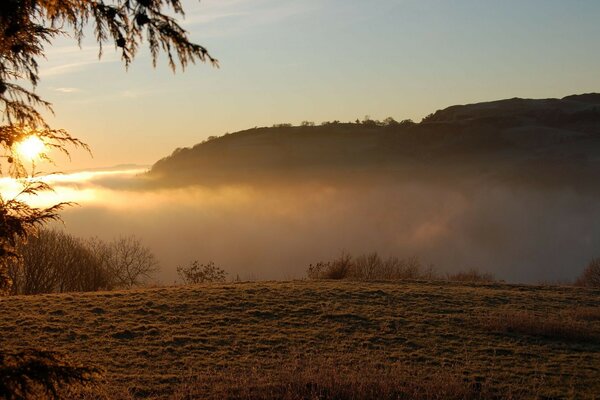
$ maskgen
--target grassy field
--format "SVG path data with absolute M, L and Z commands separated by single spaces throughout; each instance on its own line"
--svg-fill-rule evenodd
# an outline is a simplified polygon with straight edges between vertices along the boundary
M 593 398 L 600 395 L 600 291 L 581 288 L 433 282 L 367 283 L 357 282 L 286 282 L 242 283 L 111 292 L 0 298 L 0 349 L 9 350 L 37 347 L 64 352 L 74 359 L 104 369 L 105 382 L 102 389 L 107 397 L 212 398 L 259 398 L 254 391 L 269 390 L 272 398 L 311 398 L 340 397 L 343 390 L 355 393 L 344 398 L 384 397 L 380 393 L 420 393 L 422 398 Z M 309 392 L 296 396 L 283 396 L 295 386 Z

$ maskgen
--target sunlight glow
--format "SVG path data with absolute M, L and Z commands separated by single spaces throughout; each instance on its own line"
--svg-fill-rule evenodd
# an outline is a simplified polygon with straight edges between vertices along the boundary
M 81 204 L 101 205 L 114 208 L 125 207 L 121 202 L 128 203 L 127 207 L 131 207 L 132 201 L 124 200 L 122 195 L 117 195 L 120 191 L 113 189 L 111 185 L 119 186 L 139 175 L 147 172 L 147 168 L 134 168 L 130 169 L 123 169 L 92 171 L 81 171 L 62 174 L 58 173 L 20 179 L 9 177 L 0 177 L 0 198 L 13 199 L 19 196 L 18 199 L 33 207 L 49 207 L 60 202 L 74 202 Z M 55 190 L 40 192 L 34 195 L 19 195 L 23 188 L 23 184 L 27 182 L 38 181 L 51 184 Z M 140 198 L 135 207 L 153 207 L 155 203 L 136 192 L 136 198 Z M 123 190 L 127 195 L 127 200 L 131 197 L 130 192 Z M 156 202 L 156 206 L 163 204 Z
M 39 157 L 45 149 L 45 145 L 43 141 L 37 136 L 28 136 L 28 137 L 17 145 L 17 151 L 21 156 L 30 160 L 33 160 Z

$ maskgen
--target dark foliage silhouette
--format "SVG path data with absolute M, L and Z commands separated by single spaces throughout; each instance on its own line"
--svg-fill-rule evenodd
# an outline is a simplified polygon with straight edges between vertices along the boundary
M 78 365 L 73 363 L 62 355 L 53 352 L 29 349 L 18 353 L 6 353 L 0 352 L 0 398 L 8 400 L 43 399 L 61 399 L 73 394 L 72 390 L 92 387 L 99 377 L 100 371 L 94 368 Z
M 14 198 L 6 199 L 0 196 L 0 295 L 8 293 L 12 282 L 7 270 L 9 260 L 19 258 L 14 247 L 21 241 L 27 240 L 29 234 L 47 222 L 59 218 L 58 212 L 70 203 L 61 203 L 45 208 L 31 207 L 23 198 L 52 189 L 50 185 L 34 178 L 38 176 L 33 163 L 28 168 L 16 150 L 17 144 L 30 136 L 36 137 L 45 143 L 46 148 L 60 151 L 68 155 L 68 146 L 79 146 L 87 149 L 86 145 L 63 129 L 55 129 L 46 122 L 42 113 L 51 110 L 51 104 L 34 92 L 39 80 L 38 62 L 53 39 L 71 34 L 80 44 L 86 28 L 91 25 L 102 56 L 103 44 L 114 43 L 127 67 L 133 61 L 143 39 L 148 43 L 154 66 L 160 52 L 166 53 L 170 67 L 175 70 L 178 61 L 183 70 L 189 63 L 208 60 L 216 65 L 216 61 L 203 46 L 190 42 L 186 33 L 171 15 L 183 16 L 184 12 L 180 0 L 115 0 L 108 3 L 102 0 L 1 0 L 0 8 L 0 176 L 6 175 L 22 181 L 23 189 Z M 50 362 L 35 365 L 43 368 L 16 368 L 11 374 L 13 381 L 3 380 L 0 384 L 0 394 L 7 398 L 40 398 L 47 393 L 57 398 L 54 381 L 77 380 L 80 376 L 78 370 L 66 368 L 47 358 Z M 41 395 L 28 392 L 28 387 L 23 387 L 24 382 L 39 383 L 43 390 Z M 29 356 L 24 352 L 15 356 L 26 360 Z M 39 158 L 50 160 L 47 151 Z M 5 360 L 4 352 L 0 350 L 0 359 Z

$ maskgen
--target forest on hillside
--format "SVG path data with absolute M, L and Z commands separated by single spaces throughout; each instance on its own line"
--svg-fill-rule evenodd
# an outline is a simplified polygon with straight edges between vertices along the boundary
M 324 122 L 318 125 L 307 121 L 296 127 L 289 124 L 277 124 L 272 127 L 255 128 L 208 139 L 190 148 L 180 148 L 154 164 L 148 175 L 154 184 L 182 186 L 193 184 L 209 185 L 227 183 L 327 181 L 352 178 L 352 184 L 361 179 L 386 178 L 409 180 L 414 178 L 435 180 L 484 178 L 503 182 L 558 186 L 574 186 L 588 190 L 596 190 L 593 185 L 586 185 L 600 170 L 600 94 L 588 94 L 555 99 L 536 100 L 512 99 L 461 106 L 452 106 L 429 115 L 419 123 L 408 120 L 398 122 L 391 117 L 379 122 L 368 117 L 354 122 Z

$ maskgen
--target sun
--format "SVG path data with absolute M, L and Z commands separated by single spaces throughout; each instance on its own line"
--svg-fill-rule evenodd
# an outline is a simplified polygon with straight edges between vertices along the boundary
M 29 136 L 17 145 L 17 151 L 21 156 L 30 160 L 33 160 L 39 157 L 45 149 L 45 145 L 43 141 L 37 136 L 31 135 L 33 136 Z

